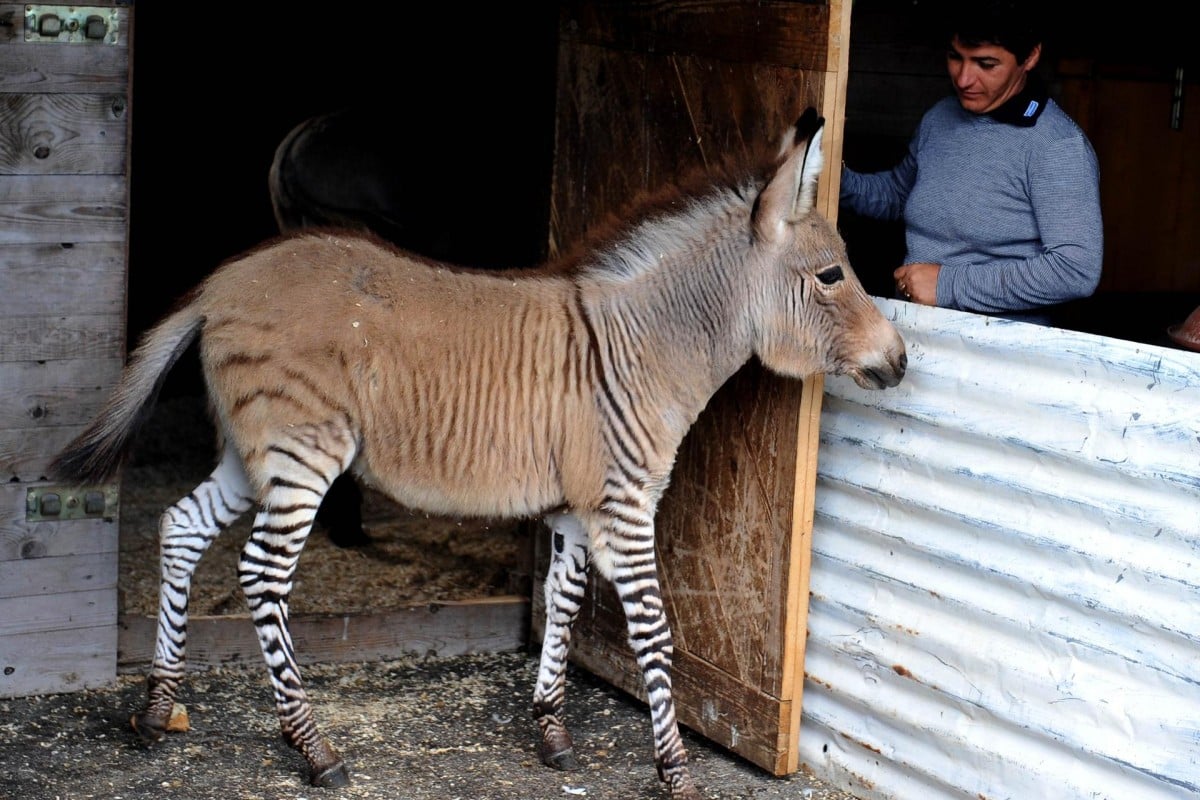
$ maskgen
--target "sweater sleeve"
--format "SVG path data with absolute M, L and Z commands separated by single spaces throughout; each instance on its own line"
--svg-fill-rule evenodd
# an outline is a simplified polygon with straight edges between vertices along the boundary
M 887 171 L 872 173 L 858 173 L 843 165 L 839 198 L 840 203 L 856 213 L 866 217 L 887 220 L 901 219 L 906 201 L 916 178 L 917 168 L 914 138 L 904 159 L 895 167 Z
M 1090 296 L 1099 285 L 1103 256 L 1103 231 L 1099 192 L 1099 173 L 1095 153 L 1084 137 L 1080 136 L 1057 140 L 1038 152 L 1028 165 L 1030 201 L 1042 243 L 1039 252 L 1030 258 L 992 263 L 983 268 L 978 264 L 941 265 L 937 289 L 937 305 L 982 312 L 997 312 L 1031 309 Z

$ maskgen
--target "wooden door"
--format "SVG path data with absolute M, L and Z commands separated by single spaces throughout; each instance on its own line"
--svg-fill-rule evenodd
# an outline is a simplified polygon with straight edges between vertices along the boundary
M 127 163 L 131 7 L 111 5 L 59 6 L 0 4 L 0 478 L 0 697 L 73 690 L 105 684 L 115 678 L 117 637 L 117 487 L 104 485 L 75 493 L 45 484 L 47 461 L 94 415 L 117 380 L 124 357 L 127 232 Z
M 680 722 L 777 775 L 797 769 L 815 463 L 822 382 L 819 376 L 805 383 L 778 378 L 751 362 L 719 391 L 685 440 L 656 522 L 660 576 L 675 643 L 674 687 Z M 552 194 L 551 251 L 566 249 L 589 223 L 618 208 L 639 191 L 670 180 L 695 164 L 716 164 L 726 152 L 740 152 L 748 142 L 774 142 L 806 106 L 816 106 L 826 118 L 826 174 L 821 181 L 819 207 L 828 218 L 835 219 L 841 146 L 850 2 L 705 3 L 564 3 L 560 19 L 556 140 Z M 593 580 L 572 641 L 572 660 L 644 700 L 642 678 L 626 642 L 624 615 L 613 591 L 604 581 Z M 545 536 L 538 537 L 531 627 L 539 643 L 544 629 Z
M 1140 63 L 1122 63 L 1116 59 L 1128 55 L 1118 50 L 1101 58 L 1064 61 L 1059 66 L 1063 105 L 1089 137 L 1099 161 L 1104 229 L 1105 264 L 1100 289 L 1111 293 L 1200 292 L 1200 227 L 1194 223 L 1200 214 L 1200 87 L 1192 70 L 1184 69 L 1184 55 L 1174 67 L 1146 59 Z

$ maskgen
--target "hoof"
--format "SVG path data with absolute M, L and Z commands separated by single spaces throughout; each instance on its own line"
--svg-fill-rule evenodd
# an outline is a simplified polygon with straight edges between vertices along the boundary
M 578 760 L 575 756 L 572 747 L 552 753 L 542 752 L 541 759 L 545 765 L 563 771 L 573 771 L 580 768 L 580 764 Z
M 310 783 L 314 786 L 325 788 L 343 788 L 351 784 L 347 768 L 344 762 L 340 761 L 332 766 L 318 772 L 313 772 L 310 778 Z
M 132 715 L 130 721 L 131 726 L 140 739 L 146 742 L 152 743 L 160 741 L 163 737 L 165 732 L 165 725 L 160 724 L 155 721 L 148 715 L 144 713 Z
M 672 800 L 702 800 L 702 796 L 694 786 L 686 786 L 671 793 Z

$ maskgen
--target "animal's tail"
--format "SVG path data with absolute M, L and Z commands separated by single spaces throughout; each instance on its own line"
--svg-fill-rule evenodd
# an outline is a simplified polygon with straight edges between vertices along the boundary
M 200 333 L 204 319 L 194 304 L 187 304 L 167 317 L 145 334 L 124 370 L 117 386 L 103 408 L 83 432 L 64 448 L 51 463 L 49 468 L 51 479 L 77 485 L 107 481 L 117 473 L 124 462 L 135 435 L 150 416 L 159 392 L 169 371 Z

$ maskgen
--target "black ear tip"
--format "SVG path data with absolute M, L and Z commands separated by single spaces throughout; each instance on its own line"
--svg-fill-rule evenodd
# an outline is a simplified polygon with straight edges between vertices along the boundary
M 822 128 L 825 122 L 825 117 L 819 116 L 815 108 L 810 106 L 805 110 L 797 121 L 795 127 L 797 140 L 801 140 L 809 138 Z

